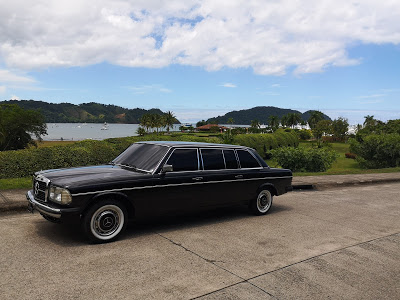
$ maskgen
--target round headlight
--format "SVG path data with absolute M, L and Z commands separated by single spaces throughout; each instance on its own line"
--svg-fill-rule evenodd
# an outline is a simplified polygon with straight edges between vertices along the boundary
M 49 190 L 49 199 L 54 202 L 65 205 L 69 204 L 72 202 L 72 198 L 71 195 L 67 189 L 62 188 L 54 186 L 51 186 Z

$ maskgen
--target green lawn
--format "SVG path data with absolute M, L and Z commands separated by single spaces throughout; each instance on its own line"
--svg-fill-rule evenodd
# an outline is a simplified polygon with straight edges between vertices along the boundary
M 32 187 L 32 177 L 24 177 L 22 178 L 0 179 L 0 190 L 17 189 L 27 189 Z

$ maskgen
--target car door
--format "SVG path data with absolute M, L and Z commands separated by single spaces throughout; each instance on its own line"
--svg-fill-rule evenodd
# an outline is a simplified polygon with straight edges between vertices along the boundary
M 204 204 L 210 207 L 217 206 L 221 206 L 233 204 L 239 201 L 237 194 L 236 181 L 242 177 L 239 167 L 234 149 L 212 148 L 201 148 L 200 151 L 201 157 L 201 161 L 203 168 L 203 175 L 204 187 L 206 190 L 207 196 Z
M 172 165 L 172 171 L 163 173 L 162 171 L 154 175 L 154 196 L 159 197 L 158 202 L 159 208 L 165 213 L 177 213 L 196 209 L 202 206 L 202 201 L 204 201 L 204 197 L 202 185 L 203 180 L 202 173 L 199 169 L 199 154 L 197 148 L 176 148 L 166 160 L 165 165 Z
M 235 149 L 236 153 L 239 163 L 240 169 L 238 169 L 235 177 L 236 179 L 235 185 L 236 197 L 238 197 L 240 201 L 247 201 L 252 199 L 256 196 L 257 190 L 261 183 L 265 181 L 264 176 L 262 172 L 263 168 L 255 157 L 251 152 L 246 149 Z

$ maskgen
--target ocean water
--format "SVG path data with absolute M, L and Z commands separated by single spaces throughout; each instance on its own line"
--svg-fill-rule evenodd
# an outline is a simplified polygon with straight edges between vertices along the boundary
M 137 136 L 136 132 L 140 124 L 107 124 L 107 125 L 95 123 L 47 123 L 47 135 L 41 137 L 46 141 L 63 140 L 82 140 L 87 139 L 100 140 L 117 137 Z M 178 131 L 180 125 L 176 123 L 171 131 Z

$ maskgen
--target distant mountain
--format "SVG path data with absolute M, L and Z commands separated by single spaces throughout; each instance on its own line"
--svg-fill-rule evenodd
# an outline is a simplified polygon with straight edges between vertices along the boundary
M 166 114 L 159 109 L 152 108 L 148 110 L 139 108 L 129 109 L 114 105 L 107 105 L 93 102 L 76 105 L 69 103 L 62 103 L 58 104 L 32 100 L 11 100 L 7 101 L 0 101 L 0 104 L 16 104 L 25 109 L 30 109 L 39 110 L 44 116 L 47 123 L 81 123 L 85 122 L 90 123 L 101 123 L 105 122 L 110 123 L 126 123 L 135 124 L 140 123 L 140 118 L 145 114 L 150 113 L 162 115 Z M 180 124 L 180 123 L 177 119 L 175 123 Z
M 262 124 L 268 124 L 268 120 L 270 116 L 274 115 L 281 119 L 285 115 L 289 113 L 295 113 L 300 114 L 303 120 L 307 121 L 312 111 L 313 110 L 306 111 L 304 114 L 299 111 L 290 109 L 284 109 L 276 107 L 268 106 L 259 106 L 254 108 L 237 111 L 231 111 L 224 115 L 213 118 L 208 119 L 207 123 L 223 124 L 227 124 L 229 117 L 233 119 L 235 124 L 246 125 L 250 125 L 252 120 L 258 120 Z M 324 119 L 331 120 L 329 116 L 323 114 Z

